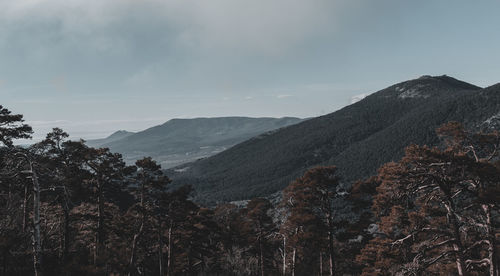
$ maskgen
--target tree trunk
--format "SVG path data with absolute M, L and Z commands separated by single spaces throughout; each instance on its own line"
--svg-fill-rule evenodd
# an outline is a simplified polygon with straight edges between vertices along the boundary
M 489 268 L 489 275 L 492 276 L 499 276 L 498 273 L 498 266 L 496 252 L 496 241 L 495 234 L 491 227 L 492 223 L 491 216 L 491 206 L 487 204 L 483 204 L 482 207 L 486 217 L 486 229 L 487 239 L 489 243 L 488 246 L 488 258 L 490 263 Z
M 447 212 L 447 216 L 452 229 L 453 237 L 456 240 L 453 244 L 453 248 L 456 253 L 455 256 L 457 268 L 457 274 L 460 276 L 466 276 L 466 266 L 464 261 L 463 252 L 463 246 L 461 240 L 458 221 L 456 215 L 455 209 L 451 197 L 449 197 L 444 204 L 446 208 Z
M 158 232 L 158 256 L 159 272 L 159 276 L 163 276 L 163 255 L 162 250 L 163 246 L 162 235 L 162 228 L 161 221 L 159 221 Z
M 141 186 L 140 206 L 141 218 L 141 223 L 138 232 L 134 235 L 132 243 L 131 257 L 130 258 L 129 265 L 129 269 L 128 276 L 132 276 L 132 271 L 136 270 L 135 269 L 136 256 L 138 240 L 142 235 L 144 228 L 146 213 L 145 208 L 144 210 L 145 190 L 144 181 L 142 181 Z
M 333 228 L 332 222 L 332 218 L 330 214 L 328 216 L 328 228 L 329 226 L 328 233 L 328 247 L 329 267 L 329 275 L 332 276 L 334 275 L 335 271 L 334 255 L 333 244 L 333 237 L 332 226 Z
M 167 275 L 170 276 L 171 274 L 173 261 L 172 243 L 172 231 L 173 223 L 171 220 L 169 224 L 168 235 L 168 244 L 167 253 L 168 257 L 167 264 Z
M 35 276 L 42 276 L 42 259 L 41 252 L 42 254 L 41 245 L 40 222 L 40 188 L 37 176 L 32 164 L 30 162 L 30 168 L 32 173 L 33 189 L 33 262 L 34 266 Z
M 102 242 L 103 237 L 103 233 L 104 203 L 102 186 L 101 181 L 98 180 L 97 185 L 97 199 L 98 203 L 97 218 L 97 226 L 95 238 L 94 264 L 95 265 L 97 265 L 98 260 L 100 253 L 100 251 L 103 241 Z
M 190 276 L 193 275 L 192 272 L 192 260 L 191 255 L 192 247 L 191 242 L 190 240 L 187 252 L 187 258 L 188 274 L 186 274 Z
M 138 241 L 141 236 L 143 232 L 144 226 L 144 214 L 141 220 L 141 224 L 139 229 L 137 233 L 134 235 L 132 244 L 131 255 L 129 263 L 129 269 L 128 276 L 130 276 L 132 275 L 132 271 L 135 271 L 136 254 Z
M 283 276 L 287 275 L 286 274 L 286 236 L 283 235 Z
M 259 238 L 259 255 L 260 268 L 260 272 L 261 276 L 263 276 L 265 275 L 264 262 L 263 251 L 262 236 L 262 232 Z
M 319 255 L 319 275 L 322 276 L 323 274 L 323 265 L 322 252 L 320 252 Z
M 23 219 L 22 232 L 24 233 L 26 230 L 27 223 L 28 217 L 27 207 L 28 201 L 28 184 L 25 184 L 24 198 L 23 203 Z
M 63 231 L 64 231 L 63 221 L 64 220 L 59 217 L 59 226 L 60 224 L 59 233 L 59 260 L 61 264 L 63 262 L 61 262 L 63 254 L 64 240 L 64 235 Z
M 69 243 L 69 211 L 67 208 L 63 208 L 64 215 L 64 219 L 63 224 L 64 222 L 63 231 L 63 243 L 62 254 L 61 259 L 63 264 L 65 264 L 68 253 Z
M 61 264 L 65 264 L 65 262 L 69 245 L 69 237 L 68 239 L 69 231 L 69 213 L 67 209 L 62 206 L 63 208 L 63 217 L 64 218 L 60 219 L 60 223 L 61 227 L 60 226 L 59 241 L 60 245 L 59 252 L 59 259 Z

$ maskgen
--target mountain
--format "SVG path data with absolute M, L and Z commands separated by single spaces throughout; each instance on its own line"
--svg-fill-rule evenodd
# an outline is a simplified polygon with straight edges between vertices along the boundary
M 272 133 L 261 135 L 244 142 L 214 156 L 175 168 L 167 172 L 177 185 L 192 184 L 197 192 L 196 197 L 198 201 L 208 203 L 246 199 L 258 196 L 265 196 L 281 190 L 310 167 L 321 165 L 337 165 L 343 181 L 343 185 L 347 187 L 354 181 L 374 174 L 379 166 L 387 162 L 400 159 L 405 147 L 413 143 L 420 144 L 437 145 L 439 141 L 435 133 L 436 127 L 451 120 L 463 122 L 467 127 L 480 128 L 491 126 L 495 120 L 498 124 L 500 117 L 500 85 L 484 89 L 447 76 L 424 76 L 418 79 L 402 82 L 372 94 L 357 102 L 333 113 L 308 120 Z
M 115 132 L 109 136 L 105 138 L 99 139 L 95 139 L 86 141 L 87 145 L 91 146 L 92 147 L 100 147 L 109 143 L 111 143 L 119 140 L 134 134 L 134 132 L 124 131 L 126 130 L 120 130 Z
M 122 154 L 126 162 L 131 163 L 145 156 L 150 156 L 161 163 L 164 168 L 169 168 L 177 165 L 213 155 L 229 148 L 252 137 L 300 122 L 302 119 L 289 117 L 279 118 L 220 117 L 216 118 L 173 119 L 163 124 L 135 133 L 120 131 L 102 140 L 89 141 L 89 145 L 93 145 L 101 147 L 107 147 L 114 151 Z

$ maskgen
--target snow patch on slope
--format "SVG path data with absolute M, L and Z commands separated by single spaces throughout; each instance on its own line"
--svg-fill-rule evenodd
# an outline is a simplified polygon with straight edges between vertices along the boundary
M 350 104 L 353 104 L 362 100 L 367 96 L 369 95 L 368 93 L 365 93 L 357 95 L 351 97 L 350 102 Z
M 191 167 L 186 167 L 182 168 L 176 169 L 173 171 L 180 173 L 182 173 L 188 171 L 190 168 Z
M 484 128 L 490 130 L 495 129 L 499 129 L 500 127 L 500 112 L 498 112 L 487 119 L 482 123 L 481 123 L 480 127 L 484 129 Z
M 483 124 L 491 124 L 499 120 L 500 118 L 500 112 L 492 116 L 483 122 L 485 123 Z
M 406 85 L 401 86 L 397 86 L 395 89 L 396 92 L 399 92 L 398 98 L 406 99 L 407 98 L 427 98 L 431 96 L 429 95 L 424 93 L 425 89 L 429 87 L 429 85 L 427 84 L 415 84 L 417 85 L 409 86 L 404 86 Z

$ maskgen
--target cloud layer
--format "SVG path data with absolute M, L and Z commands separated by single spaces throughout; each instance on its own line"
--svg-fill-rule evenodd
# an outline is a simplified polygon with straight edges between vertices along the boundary
M 278 55 L 290 47 L 295 47 L 307 38 L 320 34 L 326 30 L 331 31 L 335 28 L 336 15 L 348 6 L 346 1 L 316 0 L 311 1 L 293 0 L 275 0 L 271 1 L 259 0 L 250 1 L 236 0 L 213 0 L 209 1 L 191 0 L 146 0 L 142 1 L 126 0 L 81 1 L 77 0 L 30 0 L 8 1 L 0 1 L 0 14 L 3 40 L 10 39 L 18 39 L 20 44 L 26 31 L 46 31 L 37 35 L 41 43 L 78 47 L 97 52 L 110 52 L 117 55 L 140 50 L 136 48 L 149 42 L 154 36 L 154 43 L 167 48 L 181 48 L 200 53 Z
M 354 95 L 373 92 L 395 82 L 427 74 L 435 75 L 448 74 L 483 86 L 497 80 L 500 42 L 498 28 L 500 21 L 494 12 L 500 8 L 498 3 L 478 5 L 465 0 L 443 1 L 353 0 L 101 0 L 0 0 L 0 93 L 2 104 L 32 120 L 52 122 L 100 122 L 108 128 L 113 127 L 102 120 L 122 120 L 136 122 L 149 118 L 243 115 L 254 116 L 294 116 L 309 117 L 330 112 L 348 104 Z
M 38 86 L 45 93 L 52 94 L 56 92 L 87 93 L 108 93 L 104 90 L 120 90 L 125 92 L 141 88 L 164 93 L 173 93 L 172 90 L 234 90 L 251 88 L 258 83 L 263 83 L 270 77 L 265 69 L 280 64 L 285 64 L 309 51 L 307 44 L 320 38 L 328 38 L 334 33 L 343 14 L 355 7 L 351 1 L 341 0 L 274 0 L 270 1 L 218 0 L 205 1 L 197 0 L 114 0 L 92 1 L 68 0 L 20 0 L 16 1 L 0 0 L 0 58 L 3 63 L 0 67 L 0 78 L 9 84 Z

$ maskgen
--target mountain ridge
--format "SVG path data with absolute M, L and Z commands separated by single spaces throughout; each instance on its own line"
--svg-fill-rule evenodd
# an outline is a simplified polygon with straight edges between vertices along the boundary
M 121 153 L 129 164 L 145 156 L 149 156 L 161 163 L 165 169 L 183 163 L 210 156 L 231 147 L 236 144 L 258 135 L 302 121 L 302 119 L 294 117 L 285 117 L 279 118 L 265 117 L 255 118 L 239 116 L 231 117 L 215 117 L 211 118 L 203 117 L 188 119 L 175 118 L 161 124 L 136 133 L 127 134 L 116 132 L 107 139 L 115 135 L 123 135 L 122 139 L 116 139 L 101 143 L 97 146 L 110 148 L 112 151 Z M 90 146 L 96 142 L 89 142 Z
M 311 119 L 280 130 L 260 139 L 250 139 L 214 156 L 185 165 L 167 172 L 178 185 L 192 184 L 198 192 L 197 200 L 210 202 L 238 200 L 258 196 L 264 196 L 280 190 L 308 168 L 318 165 L 337 165 L 346 185 L 355 180 L 369 176 L 383 163 L 400 158 L 404 147 L 411 143 L 434 144 L 438 142 L 434 129 L 441 124 L 449 120 L 458 120 L 470 125 L 470 121 L 477 121 L 494 111 L 500 110 L 500 106 L 491 106 L 500 101 L 500 97 L 495 97 L 493 102 L 485 103 L 489 110 L 481 109 L 482 114 L 470 113 L 470 117 L 458 115 L 457 108 L 467 108 L 474 100 L 463 101 L 468 96 L 481 100 L 476 92 L 488 90 L 447 76 L 427 77 L 401 82 L 371 94 L 362 100 L 332 113 Z
M 124 138 L 131 135 L 135 134 L 134 132 L 130 132 L 125 130 L 119 130 L 114 132 L 108 136 L 104 138 L 87 140 L 86 143 L 90 146 L 95 147 L 99 147 L 108 143 L 110 143 Z

